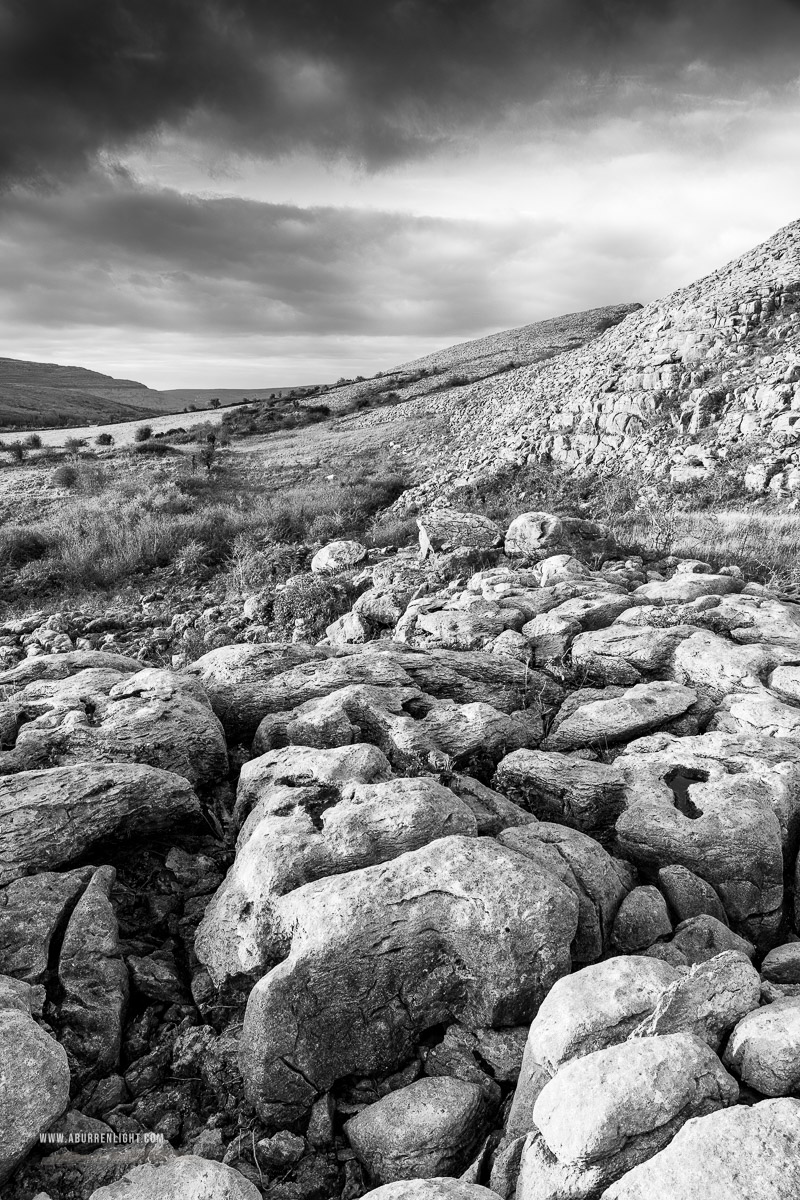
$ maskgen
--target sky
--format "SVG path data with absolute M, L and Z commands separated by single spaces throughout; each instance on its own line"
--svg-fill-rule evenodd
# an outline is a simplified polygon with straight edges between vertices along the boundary
M 653 300 L 742 254 L 800 214 L 800 0 L 388 0 L 0 0 L 0 356 L 78 364 L 162 388 L 291 386 L 373 373 L 458 341 L 565 313 L 612 303 Z

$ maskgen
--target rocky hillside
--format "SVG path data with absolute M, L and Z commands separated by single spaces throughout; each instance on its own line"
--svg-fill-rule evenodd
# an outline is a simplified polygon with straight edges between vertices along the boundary
M 346 380 L 334 386 L 314 390 L 335 413 L 355 408 L 436 396 L 440 407 L 446 409 L 451 393 L 460 399 L 460 390 L 465 384 L 512 372 L 521 366 L 546 361 L 591 341 L 641 306 L 637 304 L 617 304 L 546 320 L 455 345 L 381 373 L 370 379 Z
M 136 629 L 111 609 L 89 621 L 79 610 L 6 621 L 0 629 L 0 1178 L 4 1200 L 428 1200 L 793 1200 L 800 1192 L 800 878 L 800 613 L 795 603 L 744 578 L 738 564 L 622 556 L 604 526 L 532 511 L 502 529 L 484 517 L 441 509 L 419 518 L 420 550 L 370 552 L 355 541 L 331 542 L 283 586 L 283 607 L 296 615 L 292 641 L 269 641 L 263 593 L 176 613 L 158 592 L 143 599 Z M 358 598 L 318 642 L 308 639 L 321 581 Z M 142 665 L 153 644 L 172 645 L 193 630 L 196 654 L 174 654 L 171 668 Z
M 10 358 L 0 358 L 0 427 L 34 429 L 126 421 L 180 411 L 184 404 L 135 381 L 118 379 L 85 368 L 33 362 Z
M 604 466 L 640 471 L 643 479 L 666 475 L 682 480 L 726 470 L 732 461 L 747 457 L 752 488 L 794 491 L 800 488 L 800 309 L 800 221 L 785 228 L 746 255 L 697 282 L 630 314 L 600 337 L 559 357 L 466 386 L 442 403 L 431 397 L 417 406 L 451 424 L 443 452 L 431 464 L 433 477 L 415 498 L 437 494 L 456 479 L 473 479 L 504 465 L 547 459 L 582 469 Z

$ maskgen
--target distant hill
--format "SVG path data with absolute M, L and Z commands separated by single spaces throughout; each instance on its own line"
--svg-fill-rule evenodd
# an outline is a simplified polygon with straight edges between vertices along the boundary
M 628 314 L 641 308 L 640 303 L 607 306 L 553 318 L 457 344 L 404 364 L 397 370 L 413 372 L 422 368 L 430 370 L 466 370 L 477 376 L 492 374 L 512 364 L 518 367 L 545 360 L 585 344 L 620 322 Z
M 200 408 L 208 408 L 213 399 L 218 399 L 222 407 L 254 400 L 267 400 L 274 397 L 280 398 L 297 389 L 290 387 L 245 387 L 236 389 L 228 388 L 195 388 L 173 389 L 162 391 L 160 395 L 174 401 L 180 407 L 171 411 L 175 411 L 194 405 Z
M 0 358 L 0 428 L 46 428 L 108 423 L 162 415 L 180 411 L 186 405 L 166 394 L 149 388 L 140 382 L 116 378 L 80 367 L 29 361 L 11 358 Z

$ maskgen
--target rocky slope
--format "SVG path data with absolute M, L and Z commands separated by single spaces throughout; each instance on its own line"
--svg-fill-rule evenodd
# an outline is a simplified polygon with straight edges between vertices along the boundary
M 457 344 L 383 372 L 371 379 L 351 381 L 322 389 L 323 399 L 333 412 L 340 412 L 362 403 L 382 404 L 391 396 L 395 403 L 438 396 L 438 407 L 446 410 L 450 396 L 460 401 L 460 389 L 464 384 L 500 375 L 523 366 L 546 361 L 591 341 L 641 306 L 637 304 L 617 304 L 558 317 Z
M 733 458 L 748 456 L 751 488 L 796 491 L 800 486 L 798 444 L 800 440 L 800 225 L 798 221 L 735 261 L 695 283 L 634 312 L 594 341 L 556 358 L 463 387 L 442 401 L 431 396 L 408 409 L 437 416 L 450 426 L 440 442 L 447 448 L 431 458 L 429 478 L 408 501 L 438 495 L 456 480 L 473 480 L 502 466 L 547 459 L 581 469 L 609 467 L 684 480 L 726 470 Z M 380 413 L 365 419 L 380 422 Z
M 40 428 L 130 420 L 180 411 L 184 402 L 153 390 L 136 381 L 119 379 L 83 368 L 0 357 L 0 425 L 9 427 Z
M 329 543 L 311 561 L 311 576 L 347 581 L 356 603 L 311 645 L 299 615 L 292 642 L 267 642 L 257 593 L 232 613 L 178 613 L 175 629 L 194 619 L 210 650 L 171 669 L 142 666 L 135 635 L 100 622 L 79 632 L 70 616 L 5 624 L 0 685 L 0 1185 L 9 1200 L 330 1200 L 640 1200 L 790 1200 L 800 1192 L 800 911 L 796 902 L 800 827 L 800 609 L 743 576 L 736 564 L 621 558 L 607 530 L 593 522 L 528 512 L 502 530 L 483 517 L 440 509 L 420 518 L 420 552 L 370 553 L 356 542 Z M 307 573 L 286 582 L 302 596 Z

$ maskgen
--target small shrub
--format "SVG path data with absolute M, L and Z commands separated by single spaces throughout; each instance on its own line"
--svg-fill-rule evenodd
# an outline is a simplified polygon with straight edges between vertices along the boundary
M 96 446 L 109 447 L 114 444 L 114 438 L 109 432 L 102 432 L 96 436 L 95 441 Z
M 74 487 L 78 481 L 78 471 L 75 466 L 68 464 L 63 464 L 56 469 L 53 473 L 52 479 L 58 486 L 70 489 Z
M 305 637 L 313 641 L 322 636 L 329 624 L 349 610 L 352 601 L 348 592 L 342 585 L 321 580 L 312 575 L 302 575 L 290 582 L 283 591 L 276 596 L 273 607 L 273 620 L 282 637 L 290 638 L 294 630 L 296 621 L 301 618 L 305 623 Z
M 15 442 L 6 447 L 11 456 L 13 462 L 21 462 L 25 459 L 26 451 L 25 446 L 20 442 Z
M 134 436 L 136 443 L 142 443 L 147 442 L 153 435 L 152 425 L 144 424 L 137 427 Z
M 181 452 L 177 450 L 171 445 L 166 443 L 148 440 L 138 441 L 131 447 L 134 454 L 142 454 L 159 457 L 170 455 L 176 455 Z
M 50 548 L 49 540 L 37 530 L 20 526 L 11 526 L 0 530 L 0 563 L 5 569 L 12 570 L 18 569 L 27 563 L 39 560 L 46 556 Z
M 25 440 L 25 445 L 30 449 L 40 449 L 42 446 L 42 440 L 40 435 L 36 433 L 30 433 Z
M 64 446 L 69 453 L 76 454 L 87 445 L 87 440 L 82 438 L 72 436 L 65 439 Z

